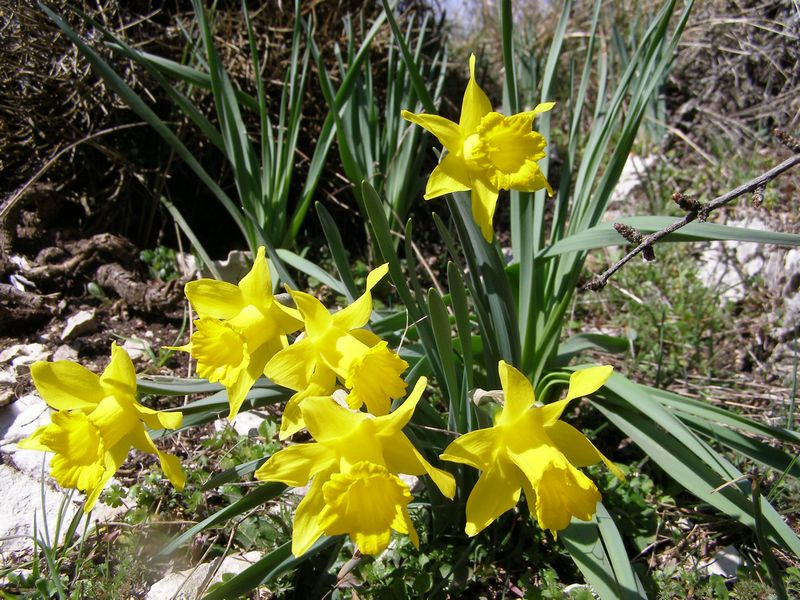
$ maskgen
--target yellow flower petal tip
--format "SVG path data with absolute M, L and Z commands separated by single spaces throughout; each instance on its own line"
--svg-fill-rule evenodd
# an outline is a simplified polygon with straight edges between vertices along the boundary
M 501 360 L 498 367 L 505 399 L 504 406 L 493 427 L 470 432 L 454 440 L 440 457 L 444 460 L 465 464 L 480 469 L 482 473 L 467 501 L 467 535 L 475 535 L 504 513 L 516 505 L 523 490 L 531 513 L 542 528 L 555 533 L 567 526 L 573 517 L 584 520 L 591 519 L 602 496 L 596 486 L 579 468 L 603 461 L 616 476 L 621 471 L 603 456 L 586 437 L 573 427 L 558 419 L 570 398 L 543 406 L 537 406 L 534 401 L 533 388 L 523 374 Z M 598 390 L 611 374 L 610 367 L 603 366 L 576 372 L 571 394 L 584 395 Z
M 538 114 L 551 110 L 556 103 L 541 103 L 531 110 L 508 116 L 493 111 L 490 101 L 475 80 L 476 61 L 475 54 L 469 56 L 470 77 L 462 102 L 461 116 L 458 123 L 430 114 L 415 114 L 403 109 L 401 113 L 403 118 L 422 127 L 434 135 L 447 151 L 427 183 L 424 198 L 429 199 L 453 192 L 472 190 L 472 214 L 485 239 L 491 241 L 493 233 L 493 215 L 500 190 L 516 190 L 530 192 L 545 189 L 552 197 L 553 191 L 539 167 L 538 161 L 545 157 L 546 140 L 533 129 L 533 120 Z

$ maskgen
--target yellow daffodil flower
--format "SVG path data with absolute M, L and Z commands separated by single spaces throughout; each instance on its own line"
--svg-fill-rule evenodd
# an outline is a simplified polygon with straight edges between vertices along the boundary
M 493 232 L 492 223 L 499 191 L 513 189 L 529 192 L 545 189 L 552 195 L 552 190 L 536 162 L 545 157 L 546 141 L 540 134 L 532 130 L 533 120 L 537 114 L 548 111 L 555 105 L 551 102 L 539 104 L 534 109 L 508 117 L 493 111 L 490 100 L 475 81 L 475 55 L 470 55 L 470 78 L 463 98 L 459 124 L 433 114 L 415 114 L 405 110 L 401 114 L 405 119 L 422 127 L 437 137 L 447 152 L 428 180 L 424 196 L 426 200 L 454 192 L 471 190 L 473 216 L 486 240 L 491 241 Z
M 178 412 L 160 412 L 146 407 L 138 402 L 135 370 L 129 356 L 123 349 L 112 343 L 110 362 L 100 377 L 72 361 L 36 362 L 31 367 L 32 379 L 39 393 L 49 406 L 57 411 L 51 415 L 51 423 L 39 428 L 30 436 L 19 443 L 20 448 L 54 452 L 50 473 L 62 487 L 78 489 L 88 494 L 83 510 L 89 513 L 106 484 L 126 459 L 131 446 L 143 452 L 156 454 L 166 475 L 177 489 L 183 489 L 185 477 L 177 457 L 160 452 L 149 436 L 144 426 L 154 429 L 176 429 L 182 424 L 182 414 Z
M 287 344 L 285 335 L 299 330 L 303 324 L 296 309 L 284 306 L 273 297 L 269 270 L 265 256 L 265 250 L 262 246 L 258 251 L 252 269 L 237 285 L 211 279 L 203 279 L 186 283 L 185 294 L 199 317 L 195 322 L 196 329 L 187 345 L 175 348 L 190 353 L 197 361 L 197 375 L 213 382 L 220 382 L 226 387 L 230 406 L 229 420 L 236 417 L 247 394 L 256 380 L 261 376 L 268 361 Z
M 574 399 L 591 394 L 601 387 L 612 373 L 612 366 L 599 366 L 580 370 L 571 375 L 566 399 L 536 407 L 532 385 L 520 372 L 500 360 L 499 372 L 505 399 L 503 409 L 496 418 L 493 427 L 470 432 L 454 440 L 441 455 L 441 459 L 465 464 L 481 470 L 481 474 L 467 501 L 466 510 L 466 534 L 474 536 L 505 512 L 516 506 L 523 488 L 531 516 L 535 515 L 541 528 L 550 530 L 555 537 L 557 531 L 567 527 L 572 517 L 584 520 L 591 519 L 601 495 L 593 482 L 578 468 L 603 461 L 618 478 L 623 478 L 621 471 L 601 453 L 582 433 L 559 419 L 567 404 Z
M 377 416 L 341 406 L 330 397 L 319 396 L 306 398 L 299 408 L 307 428 L 316 442 L 290 446 L 276 453 L 255 472 L 256 479 L 267 481 L 277 481 L 300 488 L 313 478 L 309 491 L 296 508 L 291 549 L 295 557 L 304 554 L 321 535 L 350 534 L 363 554 L 378 554 L 388 546 L 391 530 L 410 535 L 413 544 L 418 545 L 418 537 L 408 515 L 407 505 L 411 498 L 409 488 L 396 474 L 421 475 L 427 473 L 444 495 L 451 499 L 455 493 L 455 481 L 451 474 L 431 466 L 414 447 L 402 430 L 409 421 L 428 381 L 422 376 L 406 400 L 391 414 Z
M 372 414 L 379 416 L 388 414 L 392 398 L 401 398 L 405 393 L 406 385 L 400 375 L 409 365 L 388 348 L 387 343 L 362 327 L 368 322 L 372 307 L 371 291 L 389 270 L 386 263 L 369 272 L 366 292 L 348 306 L 332 314 L 319 300 L 306 293 L 290 291 L 305 325 L 305 335 L 277 354 L 266 364 L 265 373 L 273 382 L 297 391 L 284 408 L 280 435 L 283 440 L 304 427 L 299 404 L 307 397 L 330 395 L 336 386 L 337 377 L 349 390 L 348 405 L 356 410 L 365 404 Z

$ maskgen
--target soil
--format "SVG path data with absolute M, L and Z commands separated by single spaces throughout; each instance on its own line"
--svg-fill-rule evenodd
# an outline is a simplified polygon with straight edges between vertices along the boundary
M 2 260 L 3 280 L 11 283 L 0 283 L 0 352 L 15 345 L 41 344 L 52 359 L 54 355 L 68 356 L 95 372 L 100 372 L 107 365 L 112 340 L 121 345 L 132 338 L 143 339 L 156 355 L 161 347 L 183 343 L 180 333 L 187 323 L 187 305 L 183 295 L 183 286 L 193 273 L 168 281 L 152 278 L 136 247 L 123 237 L 108 232 L 85 237 L 79 224 L 70 217 L 70 207 L 58 202 L 56 192 L 45 193 L 40 190 L 27 205 L 16 212 L 16 219 L 4 221 Z M 187 374 L 189 355 L 174 353 L 158 372 L 162 374 Z M 66 324 L 71 317 L 82 311 L 93 315 L 83 332 L 65 338 Z M 21 397 L 33 389 L 27 369 L 18 369 L 12 397 Z M 139 372 L 154 370 L 155 366 L 146 352 L 135 353 L 134 360 Z

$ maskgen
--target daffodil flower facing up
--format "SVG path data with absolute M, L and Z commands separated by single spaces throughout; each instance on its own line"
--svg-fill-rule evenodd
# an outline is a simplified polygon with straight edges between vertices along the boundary
M 36 362 L 31 367 L 32 379 L 39 393 L 49 406 L 57 411 L 51 415 L 51 423 L 41 427 L 18 444 L 20 448 L 54 452 L 50 473 L 62 487 L 78 489 L 87 493 L 84 511 L 89 513 L 107 482 L 125 461 L 131 447 L 158 455 L 163 471 L 177 489 L 182 489 L 185 482 L 185 476 L 177 458 L 158 450 L 145 429 L 176 429 L 182 424 L 182 412 L 160 412 L 146 407 L 138 402 L 135 370 L 129 356 L 123 349 L 112 343 L 110 362 L 100 377 L 72 361 Z
M 445 497 L 452 498 L 455 493 L 455 481 L 451 474 L 431 466 L 414 447 L 401 429 L 409 422 L 428 381 L 422 376 L 406 400 L 391 414 L 377 416 L 341 406 L 330 397 L 320 396 L 306 398 L 299 408 L 308 430 L 315 442 L 290 446 L 276 453 L 255 472 L 256 479 L 267 481 L 278 481 L 290 486 L 303 487 L 313 478 L 308 492 L 296 509 L 293 526 L 292 551 L 296 557 L 305 553 L 321 535 L 349 534 L 362 553 L 375 555 L 384 550 L 389 542 L 392 530 L 409 535 L 414 545 L 418 547 L 418 536 L 409 517 L 407 506 L 411 499 L 410 489 L 397 475 L 401 473 L 411 475 L 428 474 Z
M 335 389 L 337 378 L 349 389 L 348 405 L 356 410 L 365 404 L 372 414 L 379 416 L 389 413 L 391 399 L 403 397 L 407 386 L 400 375 L 409 365 L 388 347 L 387 343 L 371 332 L 361 328 L 367 324 L 372 308 L 371 290 L 388 273 L 388 264 L 383 264 L 369 273 L 365 293 L 348 306 L 332 314 L 317 298 L 302 292 L 290 291 L 305 325 L 305 334 L 287 348 L 276 354 L 265 367 L 265 375 L 275 383 L 297 391 L 284 408 L 280 436 L 284 439 L 304 427 L 299 406 L 306 397 L 330 395 Z
M 512 189 L 529 192 L 545 189 L 552 195 L 552 190 L 536 162 L 545 157 L 546 140 L 532 129 L 535 115 L 552 109 L 554 102 L 538 104 L 534 109 L 509 116 L 494 112 L 489 99 L 475 81 L 475 55 L 470 55 L 470 78 L 463 98 L 459 124 L 434 114 L 415 114 L 405 110 L 401 114 L 405 119 L 422 127 L 437 137 L 447 152 L 428 180 L 424 196 L 426 200 L 454 192 L 471 190 L 473 216 L 486 240 L 491 241 L 493 232 L 492 223 L 499 191 Z
M 593 482 L 579 468 L 603 461 L 618 478 L 623 478 L 621 471 L 597 450 L 582 433 L 559 419 L 567 404 L 574 399 L 588 395 L 601 388 L 612 372 L 611 366 L 592 367 L 572 373 L 566 398 L 543 406 L 536 406 L 532 386 L 520 372 L 500 360 L 499 373 L 504 394 L 504 406 L 492 427 L 471 432 L 456 439 L 440 454 L 441 459 L 465 464 L 481 470 L 481 474 L 467 501 L 466 510 L 466 533 L 473 537 L 505 512 L 516 506 L 523 488 L 530 511 L 542 529 L 549 529 L 555 537 L 557 531 L 567 527 L 572 517 L 584 520 L 591 519 L 601 495 Z
M 252 269 L 237 285 L 211 279 L 203 279 L 186 283 L 185 294 L 199 317 L 195 322 L 196 329 L 187 345 L 175 348 L 190 353 L 197 361 L 197 374 L 213 382 L 220 382 L 226 387 L 230 407 L 229 420 L 236 417 L 247 394 L 256 380 L 261 376 L 268 361 L 287 344 L 285 335 L 300 330 L 303 322 L 295 309 L 284 306 L 274 298 L 264 247 L 260 247 L 257 253 Z

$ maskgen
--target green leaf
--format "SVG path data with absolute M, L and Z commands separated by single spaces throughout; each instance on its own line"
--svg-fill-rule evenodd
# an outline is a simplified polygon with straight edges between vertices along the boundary
M 300 557 L 294 557 L 291 553 L 291 545 L 289 541 L 240 573 L 224 583 L 205 596 L 203 600 L 219 600 L 240 598 L 256 588 L 295 568 L 302 563 L 312 558 L 317 554 L 338 542 L 339 538 L 335 537 L 322 537 L 304 554 Z
M 558 538 L 565 546 L 583 575 L 601 599 L 605 600 L 647 598 L 633 569 L 616 526 L 601 503 L 598 503 L 597 514 L 588 522 L 573 520 L 567 528 L 559 532 Z
M 629 342 L 625 338 L 597 333 L 581 333 L 570 337 L 559 345 L 557 353 L 553 360 L 551 367 L 556 368 L 564 367 L 576 356 L 582 352 L 590 350 L 620 354 L 626 352 L 629 348 Z

